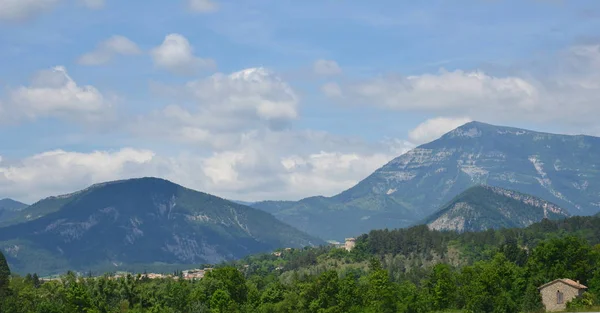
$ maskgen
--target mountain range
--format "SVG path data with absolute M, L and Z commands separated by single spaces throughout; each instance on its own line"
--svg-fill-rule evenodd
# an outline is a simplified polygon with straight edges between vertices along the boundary
M 545 219 L 556 220 L 571 216 L 568 212 L 554 204 L 536 197 L 497 187 L 479 185 L 470 188 L 457 196 L 435 213 L 427 218 L 423 223 L 435 230 L 447 230 L 465 232 L 483 231 L 489 229 L 512 228 L 523 228 Z
M 295 201 L 266 201 L 254 203 L 231 201 L 189 189 L 165 180 L 156 178 L 143 178 L 101 183 L 71 194 L 46 198 L 29 206 L 9 199 L 0 201 L 0 250 L 4 251 L 13 270 L 18 273 L 33 272 L 49 274 L 70 270 L 87 271 L 136 270 L 161 269 L 232 260 L 251 254 L 286 247 L 300 247 L 324 244 L 324 240 L 341 240 L 345 237 L 354 237 L 375 229 L 398 228 L 423 223 L 437 230 L 474 231 L 492 228 L 523 227 L 545 218 L 558 219 L 571 215 L 596 215 L 600 207 L 600 137 L 558 135 L 472 122 L 449 132 L 437 140 L 420 146 L 392 160 L 351 188 L 332 197 L 317 196 Z
M 496 126 L 478 122 L 470 122 L 447 133 L 437 140 L 420 146 L 394 159 L 351 188 L 332 197 L 312 197 L 296 201 L 264 201 L 251 205 L 273 214 L 280 220 L 308 233 L 327 240 L 359 235 L 372 229 L 395 228 L 412 225 L 424 219 L 470 187 L 482 184 L 513 190 L 552 202 L 574 215 L 592 215 L 600 209 L 600 138 L 580 135 L 575 136 L 544 133 L 509 127 Z
M 0 230 L 0 249 L 4 251 L 13 271 L 18 273 L 35 272 L 43 275 L 63 272 L 67 270 L 88 271 L 98 271 L 135 270 L 139 272 L 158 266 L 168 266 L 217 263 L 242 257 L 254 253 L 271 251 L 277 248 L 319 245 L 323 242 L 279 221 L 270 214 L 214 196 L 188 189 L 165 180 L 154 178 L 141 178 L 97 184 L 76 193 L 44 199 L 22 210 Z

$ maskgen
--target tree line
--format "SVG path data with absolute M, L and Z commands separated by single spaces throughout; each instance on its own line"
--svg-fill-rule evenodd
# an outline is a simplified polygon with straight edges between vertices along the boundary
M 600 292 L 600 247 L 595 236 L 598 223 L 594 218 L 578 218 L 555 222 L 544 222 L 522 230 L 504 230 L 462 234 L 430 231 L 422 227 L 400 230 L 374 231 L 357 239 L 357 247 L 350 252 L 334 247 L 324 247 L 286 250 L 281 253 L 254 255 L 238 261 L 219 265 L 202 279 L 191 281 L 173 278 L 163 279 L 149 279 L 142 274 L 115 278 L 106 275 L 99 277 L 79 277 L 73 273 L 67 273 L 57 280 L 43 281 L 35 274 L 23 276 L 11 275 L 5 259 L 0 252 L 0 312 L 140 312 L 309 312 L 313 313 L 372 312 L 539 312 L 543 308 L 537 287 L 556 278 L 572 278 L 589 287 L 588 293 L 568 305 L 574 309 L 596 305 Z M 453 253 L 458 253 L 458 262 L 453 261 Z

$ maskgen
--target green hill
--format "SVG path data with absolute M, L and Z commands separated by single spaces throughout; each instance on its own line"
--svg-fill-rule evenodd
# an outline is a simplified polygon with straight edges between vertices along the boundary
M 469 231 L 480 231 L 490 229 L 526 227 L 545 218 L 552 219 L 560 219 L 568 217 L 569 213 L 556 205 L 536 197 L 497 187 L 481 185 L 470 188 L 456 197 L 438 211 L 423 221 L 432 229 L 440 230 Z
M 40 274 L 48 274 L 72 270 L 96 270 L 101 271 L 131 269 L 142 271 L 147 267 L 212 263 L 239 258 L 252 253 L 264 252 L 283 247 L 300 247 L 321 244 L 320 240 L 311 237 L 279 221 L 265 212 L 180 186 L 165 180 L 153 178 L 142 178 L 99 184 L 73 194 L 45 199 L 23 210 L 21 215 L 12 221 L 12 225 L 0 228 L 0 247 L 5 253 L 14 272 L 36 272 Z

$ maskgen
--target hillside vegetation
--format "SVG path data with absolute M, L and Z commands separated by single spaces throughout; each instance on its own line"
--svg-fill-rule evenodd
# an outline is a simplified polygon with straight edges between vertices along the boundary
M 357 238 L 357 247 L 350 252 L 330 246 L 326 247 L 282 250 L 277 253 L 254 255 L 233 263 L 223 263 L 201 280 L 193 281 L 170 279 L 151 280 L 140 274 L 114 279 L 109 276 L 95 277 L 77 277 L 71 273 L 56 281 L 42 282 L 34 275 L 12 278 L 8 286 L 0 286 L 2 312 L 266 312 L 302 312 L 321 313 L 366 312 L 379 313 L 453 311 L 476 312 L 538 312 L 542 309 L 537 286 L 554 279 L 565 277 L 577 280 L 590 287 L 586 296 L 568 305 L 574 310 L 594 304 L 600 292 L 600 217 L 575 217 L 560 221 L 545 220 L 524 229 L 510 229 L 460 233 L 430 230 L 425 226 L 396 230 L 376 230 Z
M 471 231 L 480 231 L 490 229 L 526 227 L 545 218 L 550 219 L 563 219 L 570 215 L 567 211 L 554 204 L 536 197 L 497 187 L 481 185 L 470 188 L 456 197 L 431 216 L 424 221 L 430 228 L 438 230 Z

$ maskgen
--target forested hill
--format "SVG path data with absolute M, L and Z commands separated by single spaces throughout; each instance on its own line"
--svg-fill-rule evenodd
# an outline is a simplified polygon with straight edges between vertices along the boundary
M 267 213 L 208 194 L 189 189 L 166 180 L 150 177 L 102 183 L 71 194 L 44 199 L 18 212 L 14 219 L 7 222 L 9 226 L 0 227 L 0 250 L 4 252 L 15 273 L 36 272 L 41 275 L 63 273 L 68 270 L 81 271 L 141 271 L 148 269 L 173 267 L 186 268 L 205 263 L 216 263 L 282 247 L 299 247 L 322 244 L 322 242 L 283 223 Z
M 406 229 L 373 231 L 358 238 L 356 247 L 351 252 L 332 246 L 280 250 L 273 253 L 254 255 L 238 261 L 219 265 L 201 280 L 191 281 L 180 279 L 150 279 L 143 275 L 114 278 L 110 276 L 79 278 L 70 273 L 55 281 L 42 282 L 35 276 L 13 277 L 7 286 L 5 264 L 0 256 L 0 312 L 135 312 L 199 312 L 320 313 L 487 312 L 542 312 L 543 308 L 537 287 L 556 278 L 569 278 L 580 281 L 590 289 L 582 298 L 567 304 L 573 311 L 594 306 L 600 293 L 600 217 L 574 217 L 561 221 L 546 220 L 524 229 L 511 229 L 459 233 L 434 231 L 423 225 Z
M 484 185 L 479 185 L 468 189 L 453 199 L 424 221 L 430 228 L 440 230 L 471 231 L 478 231 L 490 229 L 526 227 L 545 218 L 552 219 L 562 219 L 571 215 L 567 211 L 552 203 L 533 196 L 502 188 Z

